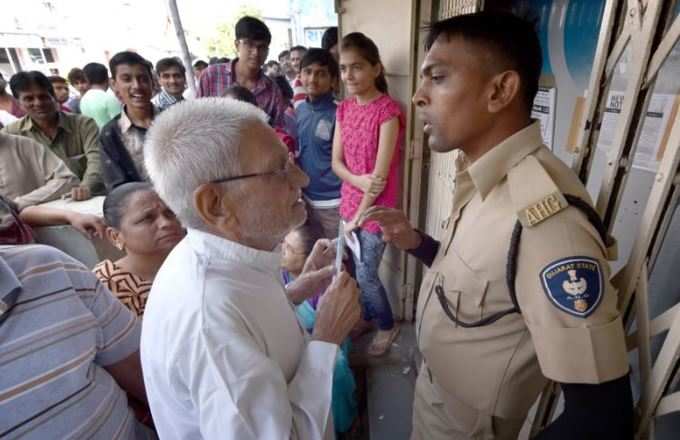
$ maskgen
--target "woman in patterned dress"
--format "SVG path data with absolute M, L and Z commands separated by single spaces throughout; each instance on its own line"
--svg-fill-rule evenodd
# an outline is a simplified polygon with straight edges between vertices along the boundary
M 125 253 L 124 257 L 116 261 L 104 260 L 94 268 L 95 274 L 119 299 L 125 305 L 139 316 L 143 315 L 144 309 L 154 277 L 167 256 L 174 247 L 185 235 L 185 231 L 173 213 L 158 196 L 149 183 L 143 182 L 132 182 L 118 186 L 109 193 L 104 202 L 104 217 L 107 224 L 106 237 L 112 244 Z

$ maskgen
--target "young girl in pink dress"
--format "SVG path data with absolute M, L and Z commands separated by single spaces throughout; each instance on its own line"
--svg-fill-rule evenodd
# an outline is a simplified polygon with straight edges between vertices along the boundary
M 374 221 L 359 225 L 359 219 L 362 213 L 374 205 L 397 207 L 401 183 L 399 173 L 405 123 L 399 104 L 387 94 L 387 84 L 378 49 L 372 40 L 361 33 L 351 33 L 344 37 L 340 46 L 340 63 L 341 78 L 350 97 L 340 103 L 337 110 L 333 147 L 332 169 L 342 181 L 340 213 L 346 224 L 345 232 L 356 231 L 361 247 L 361 262 L 355 257 L 357 280 L 360 288 L 365 321 L 375 321 L 379 329 L 368 350 L 371 355 L 381 355 L 385 353 L 398 333 L 385 289 L 377 274 L 385 247 L 379 226 Z

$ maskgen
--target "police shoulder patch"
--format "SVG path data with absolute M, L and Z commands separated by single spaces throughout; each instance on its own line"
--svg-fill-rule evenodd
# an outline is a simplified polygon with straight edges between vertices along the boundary
M 576 256 L 558 260 L 545 267 L 540 273 L 541 283 L 546 294 L 550 301 L 559 309 L 574 316 L 585 318 L 594 312 L 599 305 L 603 296 L 604 286 L 603 273 L 597 260 L 589 257 Z

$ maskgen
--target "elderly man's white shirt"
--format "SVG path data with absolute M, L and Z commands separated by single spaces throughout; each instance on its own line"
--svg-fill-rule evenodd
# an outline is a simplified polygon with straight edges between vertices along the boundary
M 338 349 L 337 345 L 316 341 L 308 342 L 285 293 L 279 270 L 280 253 L 257 251 L 203 232 L 189 229 L 187 236 L 171 253 L 156 276 L 146 308 L 143 323 L 141 353 L 145 383 L 152 414 L 161 439 L 325 439 L 334 437 L 330 411 L 333 368 Z

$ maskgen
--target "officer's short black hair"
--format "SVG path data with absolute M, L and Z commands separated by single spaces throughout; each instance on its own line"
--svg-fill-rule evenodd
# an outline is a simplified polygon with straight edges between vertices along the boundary
M 53 97 L 55 97 L 54 89 L 51 82 L 49 80 L 42 72 L 36 71 L 23 71 L 15 74 L 11 77 L 9 83 L 13 96 L 18 100 L 21 92 L 27 91 L 31 87 L 36 86 L 48 92 Z
M 265 23 L 255 17 L 245 16 L 238 20 L 235 26 L 235 33 L 236 39 L 246 39 L 256 41 L 264 41 L 269 45 L 271 42 L 271 34 Z
M 448 39 L 459 37 L 469 43 L 481 46 L 490 51 L 493 57 L 493 62 L 499 70 L 514 70 L 519 74 L 524 101 L 530 110 L 537 91 L 542 67 L 542 55 L 540 43 L 535 28 L 535 23 L 508 12 L 494 11 L 485 11 L 476 13 L 456 16 L 430 24 L 425 46 L 428 51 L 441 35 Z
M 329 27 L 324 33 L 321 40 L 321 47 L 326 50 L 330 50 L 334 46 L 338 45 L 338 27 Z
M 118 53 L 113 56 L 109 62 L 109 69 L 113 78 L 116 79 L 116 70 L 119 65 L 140 65 L 145 67 L 148 72 L 150 78 L 153 78 L 152 69 L 152 64 L 147 60 L 140 55 L 134 52 L 130 51 L 124 51 Z
M 301 60 L 301 70 L 312 64 L 318 64 L 323 67 L 327 67 L 332 78 L 339 78 L 339 69 L 338 64 L 334 58 L 328 50 L 317 48 L 310 48 Z
M 87 64 L 83 67 L 83 71 L 86 79 L 90 84 L 107 85 L 109 78 L 108 74 L 108 70 L 106 66 L 99 63 L 93 62 Z
M 184 75 L 186 70 L 182 62 L 176 57 L 170 57 L 166 58 L 161 58 L 156 64 L 156 71 L 158 75 L 167 70 L 171 68 L 178 68 L 181 74 Z

